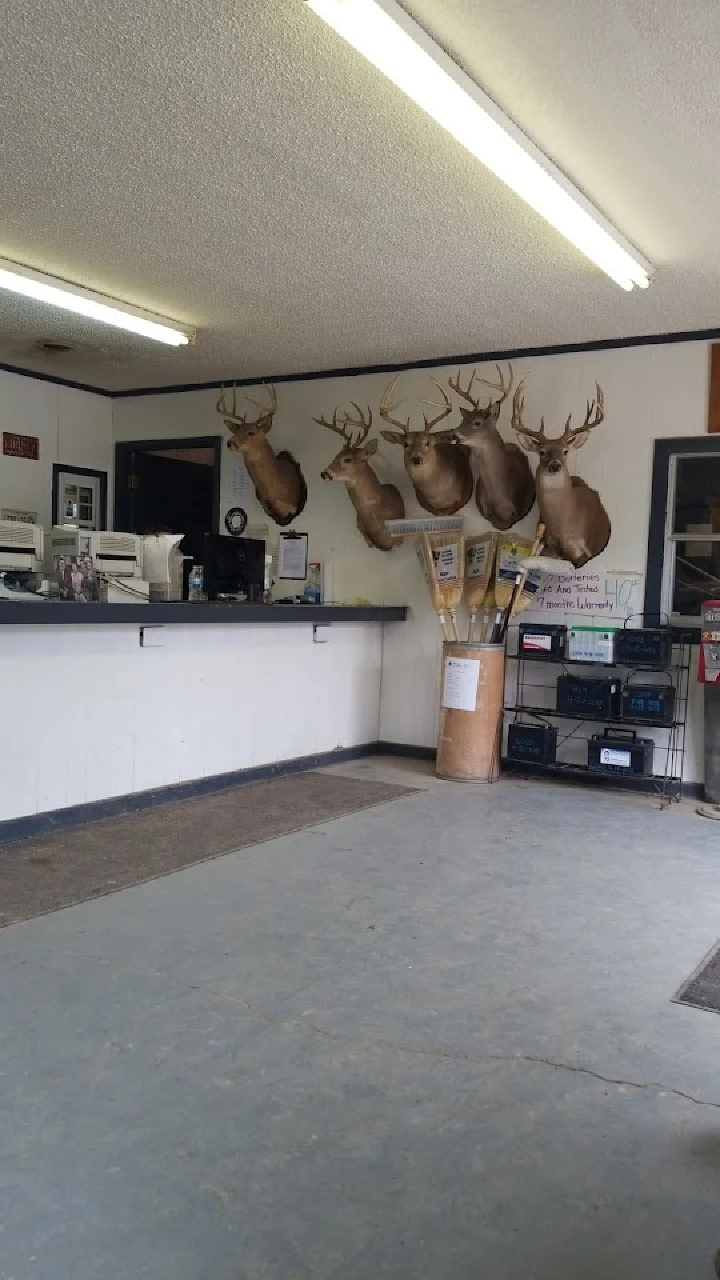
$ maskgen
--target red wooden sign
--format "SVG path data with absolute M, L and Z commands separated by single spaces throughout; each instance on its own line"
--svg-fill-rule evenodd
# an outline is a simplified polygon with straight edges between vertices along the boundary
M 3 455 L 31 460 L 39 460 L 39 438 L 10 432 L 3 431 Z

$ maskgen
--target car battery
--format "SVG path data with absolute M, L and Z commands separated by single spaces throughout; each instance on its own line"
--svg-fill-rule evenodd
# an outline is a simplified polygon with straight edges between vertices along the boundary
M 652 774 L 654 744 L 652 739 L 638 738 L 634 731 L 620 729 L 616 730 L 605 729 L 602 734 L 593 734 L 588 743 L 588 766 L 592 771 L 625 776 L 644 776 Z
M 567 640 L 567 659 L 570 661 L 611 665 L 615 662 L 615 641 L 616 631 L 611 628 L 580 627 L 569 628 Z
M 558 677 L 556 688 L 556 707 L 558 712 L 575 716 L 580 719 L 616 719 L 620 716 L 621 702 L 621 683 L 619 678 L 585 678 L 567 674 Z
M 653 684 L 645 685 L 628 683 L 623 687 L 621 699 L 622 717 L 631 720 L 642 721 L 658 725 L 671 725 L 674 719 L 675 703 L 675 688 L 669 684 Z
M 509 725 L 508 734 L 507 756 L 510 760 L 535 764 L 551 764 L 555 762 L 557 745 L 557 728 L 546 724 L 529 724 L 516 722 Z
M 558 624 L 537 624 L 525 623 L 519 625 L 518 634 L 518 656 L 525 658 L 540 658 L 556 660 L 561 660 L 565 657 L 567 633 L 567 626 Z
M 617 631 L 615 635 L 615 661 L 620 664 L 650 669 L 665 670 L 672 664 L 672 638 L 669 630 L 662 628 L 625 628 Z

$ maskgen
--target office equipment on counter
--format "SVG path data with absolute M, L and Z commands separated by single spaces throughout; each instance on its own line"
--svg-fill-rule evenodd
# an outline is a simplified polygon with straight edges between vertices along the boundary
M 618 719 L 621 708 L 621 683 L 619 678 L 589 678 L 579 677 L 569 674 L 564 674 L 558 677 L 556 689 L 556 710 L 562 714 L 576 716 L 580 719 Z
M 41 526 L 9 520 L 0 520 L 0 600 L 42 602 L 44 597 L 39 593 L 44 562 L 44 534 Z
M 612 665 L 615 661 L 615 643 L 616 631 L 612 628 L 577 626 L 569 628 L 567 639 L 567 659 L 574 662 L 595 663 L 603 665 Z
M 39 525 L 22 523 L 10 520 L 0 520 L 0 571 L 20 571 L 31 574 L 40 574 L 44 566 L 44 531 Z
M 514 762 L 549 765 L 555 763 L 557 747 L 557 728 L 546 723 L 529 724 L 522 722 L 513 722 L 508 727 L 507 758 Z
M 627 776 L 652 775 L 654 744 L 652 739 L 638 738 L 634 730 L 618 729 L 613 730 L 606 728 L 603 733 L 593 734 L 588 743 L 588 766 L 591 771 Z
M 214 534 L 204 534 L 203 581 L 204 591 L 209 601 L 243 598 L 250 602 L 259 602 L 263 600 L 265 584 L 265 541 Z
M 54 526 L 45 540 L 46 570 L 57 573 L 57 560 L 65 562 L 81 559 L 90 559 L 97 574 L 115 578 L 142 577 L 143 540 L 139 535 L 117 531 L 94 531 L 68 526 Z
M 183 596 L 183 569 L 184 557 L 178 548 L 184 534 L 153 534 L 144 536 L 142 550 L 143 578 L 149 586 L 149 601 L 181 601 Z
M 615 634 L 615 661 L 619 664 L 650 669 L 665 670 L 672 662 L 672 637 L 669 628 L 621 628 Z

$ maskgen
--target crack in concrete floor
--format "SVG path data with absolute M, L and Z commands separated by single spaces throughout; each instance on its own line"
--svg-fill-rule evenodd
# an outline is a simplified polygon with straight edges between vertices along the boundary
M 426 1048 L 364 1033 L 334 1032 L 308 1020 L 305 1016 L 285 1018 L 274 1015 L 254 1004 L 239 994 L 181 980 L 170 974 L 147 967 L 73 950 L 68 953 L 78 958 L 119 970 L 129 971 L 169 982 L 179 988 L 197 993 L 209 999 L 231 1003 L 242 1009 L 251 1017 L 267 1026 L 294 1027 L 314 1034 L 336 1043 L 362 1046 L 436 1061 L 463 1061 L 480 1065 L 495 1064 L 516 1065 L 520 1063 L 543 1066 L 555 1071 L 581 1075 L 611 1086 L 655 1093 L 660 1097 L 672 1096 L 696 1106 L 720 1110 L 720 1102 L 702 1098 L 673 1086 L 656 1081 L 642 1081 L 607 1075 L 589 1066 L 570 1063 L 536 1054 L 517 1052 L 509 1054 L 458 1049 Z

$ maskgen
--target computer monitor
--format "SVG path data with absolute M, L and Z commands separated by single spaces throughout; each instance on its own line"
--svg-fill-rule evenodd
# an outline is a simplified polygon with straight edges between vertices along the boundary
M 218 596 L 244 593 L 250 602 L 262 599 L 265 579 L 265 541 L 205 533 L 204 540 L 203 585 L 208 600 L 216 600 Z

